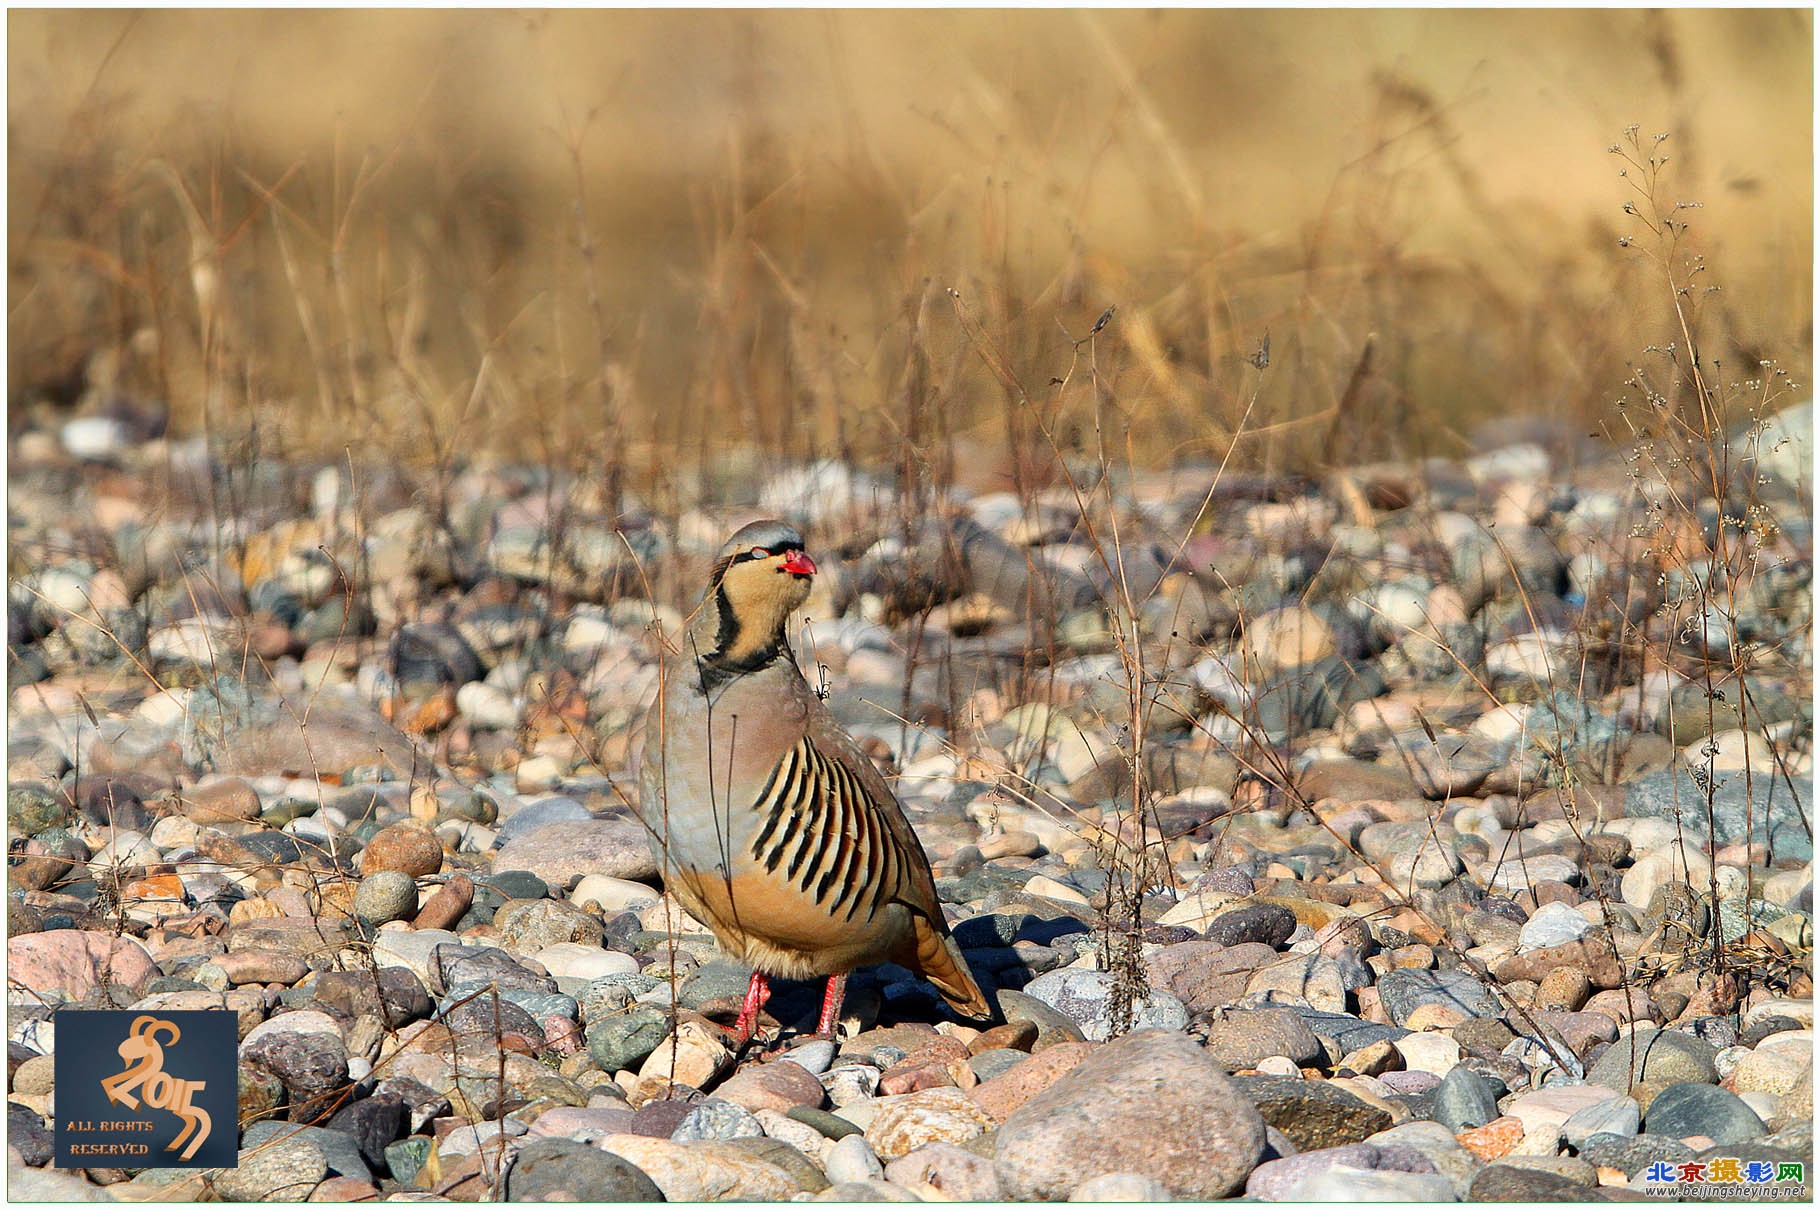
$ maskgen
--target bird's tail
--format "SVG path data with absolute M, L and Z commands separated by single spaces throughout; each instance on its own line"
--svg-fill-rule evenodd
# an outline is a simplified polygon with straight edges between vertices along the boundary
M 997 1009 L 978 985 L 959 946 L 947 930 L 919 914 L 914 914 L 915 970 L 932 983 L 958 1012 L 975 1019 L 988 1020 L 998 1017 Z

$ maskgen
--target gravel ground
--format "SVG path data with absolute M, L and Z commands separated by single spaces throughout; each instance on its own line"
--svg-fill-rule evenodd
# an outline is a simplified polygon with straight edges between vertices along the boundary
M 1699 596 L 1673 532 L 1639 532 L 1647 501 L 1615 456 L 1564 463 L 1536 444 L 1510 444 L 1462 462 L 1356 468 L 1313 482 L 1182 471 L 1114 480 L 1120 545 L 1093 544 L 1072 491 L 960 497 L 904 526 L 888 486 L 828 462 L 763 476 L 729 464 L 720 503 L 612 526 L 590 488 L 523 467 L 459 472 L 434 515 L 395 473 L 289 463 L 215 464 L 203 446 L 87 419 L 14 436 L 9 492 L 8 1177 L 15 1198 L 776 1200 L 1638 1200 L 1662 1162 L 1746 1190 L 1758 1163 L 1812 1162 L 1811 525 L 1806 501 L 1766 458 L 1754 540 Z M 821 569 L 795 648 L 834 712 L 888 771 L 929 854 L 953 931 L 1005 1018 L 987 1030 L 959 1023 L 929 987 L 889 964 L 855 973 L 839 1042 L 809 1038 L 820 988 L 781 982 L 762 1024 L 769 1046 L 735 1059 L 724 1038 L 748 976 L 666 897 L 632 794 L 636 726 L 656 690 L 656 623 L 673 630 L 726 532 L 766 513 L 798 520 Z M 49 1169 L 55 1006 L 233 1009 L 240 1027 L 240 1167 L 206 1172 Z M 1718 513 L 1690 502 L 1693 537 Z

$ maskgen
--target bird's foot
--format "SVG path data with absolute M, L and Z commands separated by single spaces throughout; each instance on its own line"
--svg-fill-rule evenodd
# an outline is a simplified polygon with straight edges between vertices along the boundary
M 738 1045 L 742 1046 L 751 1039 L 756 1029 L 758 1015 L 770 997 L 770 990 L 767 977 L 760 972 L 754 971 L 750 978 L 748 989 L 734 1026 L 734 1032 Z
M 847 977 L 844 973 L 828 977 L 821 1011 L 818 1020 L 816 1036 L 826 1035 L 838 1041 L 838 1031 L 841 1007 L 844 999 Z
M 728 1031 L 728 1043 L 732 1053 L 732 1066 L 737 1067 L 753 1059 L 763 1062 L 774 1042 L 756 1031 L 742 1040 L 734 1031 Z

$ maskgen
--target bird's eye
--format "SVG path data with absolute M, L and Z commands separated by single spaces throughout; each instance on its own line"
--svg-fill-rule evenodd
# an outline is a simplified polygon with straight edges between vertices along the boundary
M 769 557 L 771 552 L 761 546 L 754 546 L 749 552 L 750 557 L 757 559 Z

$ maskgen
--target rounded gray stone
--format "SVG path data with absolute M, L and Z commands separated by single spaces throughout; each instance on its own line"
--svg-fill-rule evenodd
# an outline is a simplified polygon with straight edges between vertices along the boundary
M 1433 1093 L 1433 1119 L 1456 1133 L 1487 1124 L 1499 1115 L 1496 1095 L 1489 1081 L 1461 1063 L 1449 1070 Z
M 1168 1188 L 1148 1175 L 1136 1173 L 1108 1173 L 1087 1179 L 1070 1194 L 1068 1200 L 1072 1202 L 1125 1202 L 1156 1203 L 1169 1199 Z
M 356 916 L 373 924 L 381 924 L 405 919 L 416 914 L 419 904 L 418 888 L 410 875 L 398 870 L 381 870 L 363 878 L 355 890 L 353 905 Z
M 1475 1017 L 1495 1016 L 1500 1011 L 1497 999 L 1478 979 L 1463 971 L 1433 971 L 1399 968 L 1385 972 L 1377 984 L 1382 1005 L 1395 1023 L 1401 1026 L 1416 1008 L 1428 1004 L 1436 1004 L 1455 1009 Z
M 1633 1137 L 1640 1131 L 1641 1113 L 1638 1103 L 1628 1096 L 1599 1102 L 1576 1111 L 1567 1118 L 1562 1127 L 1563 1136 L 1569 1144 L 1580 1150 L 1595 1136 L 1602 1134 L 1626 1138 Z
M 623 879 L 652 880 L 658 874 L 658 863 L 648 844 L 645 829 L 632 818 L 613 818 L 549 822 L 511 837 L 494 856 L 494 870 L 528 870 L 552 886 L 566 889 L 586 874 L 597 873 Z
M 764 1129 L 756 1117 L 742 1106 L 717 1098 L 709 1098 L 695 1105 L 671 1134 L 671 1139 L 681 1142 L 710 1139 L 727 1139 L 764 1136 Z
M 1622 1036 L 1608 1047 L 1587 1074 L 1588 1082 L 1626 1092 L 1634 1083 L 1645 1082 L 1661 1085 L 1686 1082 L 1716 1083 L 1715 1048 L 1701 1040 L 1674 1030 L 1638 1030 L 1628 1037 Z
M 1325 1060 L 1325 1050 L 1320 1039 L 1293 1009 L 1284 1007 L 1246 1010 L 1236 1009 L 1217 1014 L 1208 1027 L 1208 1050 L 1224 1065 L 1231 1069 L 1254 1068 L 1265 1058 L 1276 1056 L 1286 1057 L 1302 1068 Z
M 1294 1187 L 1316 1174 L 1341 1164 L 1351 1169 L 1368 1170 L 1377 1164 L 1378 1147 L 1362 1142 L 1300 1153 L 1259 1164 L 1249 1176 L 1244 1190 L 1247 1198 L 1265 1201 L 1287 1201 Z
M 1289 1191 L 1288 1200 L 1320 1202 L 1367 1202 L 1400 1203 L 1445 1202 L 1454 1200 L 1454 1185 L 1448 1177 L 1434 1173 L 1415 1173 L 1392 1170 L 1338 1171 L 1332 1169 L 1316 1173 L 1300 1182 Z
M 267 1201 L 303 1201 L 328 1174 L 328 1164 L 320 1149 L 312 1143 L 292 1138 L 241 1150 L 236 1168 L 224 1170 L 214 1183 L 222 1200 L 252 1202 Z
M 654 1006 L 634 1005 L 622 1013 L 611 1015 L 589 1025 L 586 1032 L 587 1045 L 591 1056 L 602 1071 L 610 1074 L 637 1066 L 660 1044 L 669 1031 L 665 1014 Z
M 1103 1041 L 1111 1036 L 1115 975 L 1105 971 L 1074 969 L 1050 971 L 1030 982 L 1023 990 L 1026 995 L 1047 1004 L 1073 1021 L 1088 1041 Z M 1154 989 L 1148 995 L 1132 1004 L 1131 1027 L 1137 1029 L 1185 1030 L 1188 1024 L 1188 1012 L 1182 1001 L 1170 993 Z
M 829 1151 L 824 1166 L 828 1179 L 836 1184 L 883 1179 L 884 1167 L 862 1134 L 855 1133 L 839 1139 Z
M 643 1171 L 617 1155 L 575 1140 L 552 1138 L 532 1141 L 517 1151 L 506 1180 L 506 1200 L 514 1202 L 541 1202 L 564 1201 L 603 1203 L 638 1201 L 657 1202 L 665 1200 L 660 1189 Z
M 1720 1145 L 1746 1142 L 1763 1137 L 1769 1132 L 1761 1119 L 1740 1098 L 1726 1090 L 1709 1084 L 1689 1082 L 1672 1085 L 1658 1093 L 1650 1105 L 1644 1120 L 1650 1133 L 1676 1138 L 1704 1135 Z

